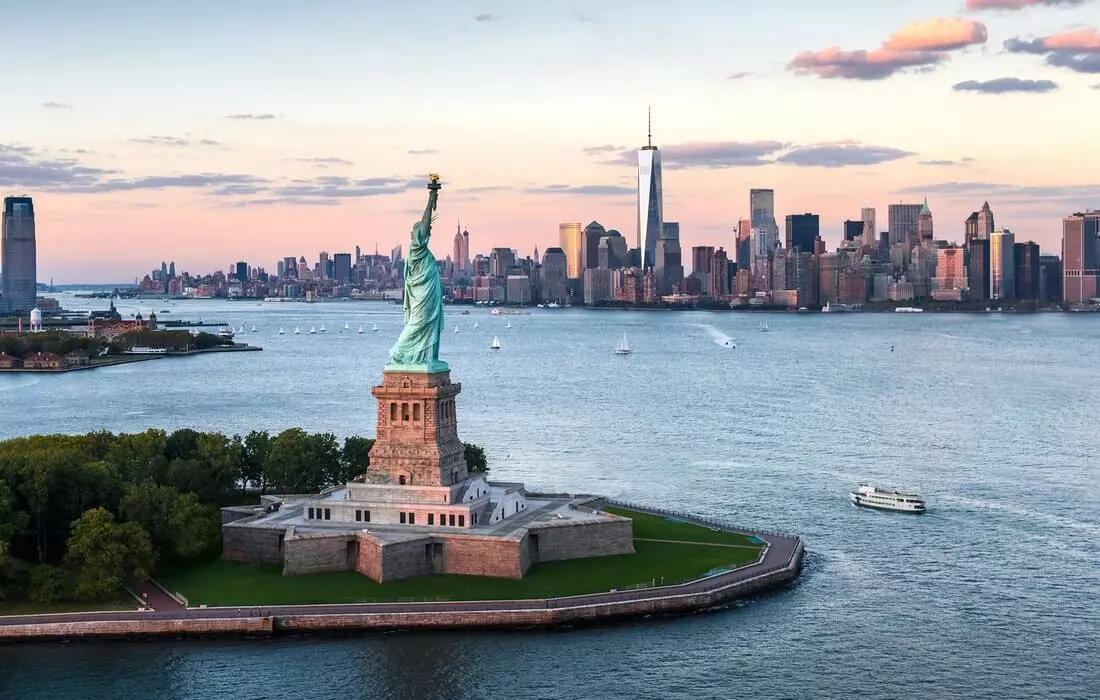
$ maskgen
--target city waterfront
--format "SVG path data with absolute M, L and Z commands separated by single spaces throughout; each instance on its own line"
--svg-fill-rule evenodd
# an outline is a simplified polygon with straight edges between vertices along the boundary
M 60 697 L 482 697 L 506 692 L 510 697 L 850 697 L 856 684 L 864 697 L 1086 697 L 1100 686 L 1093 660 L 1100 652 L 1100 616 L 1095 607 L 1100 549 L 1100 440 L 1091 424 L 1095 380 L 1083 362 L 1100 337 L 1092 315 L 737 314 L 536 310 L 524 317 L 450 307 L 442 353 L 463 389 L 458 408 L 461 437 L 486 447 L 494 478 L 525 481 L 530 488 L 594 492 L 803 535 L 810 553 L 802 579 L 790 588 L 714 614 L 560 633 L 435 633 L 275 640 L 0 646 L 0 697 Z M 5 404 L 21 406 L 0 416 L 0 438 L 32 433 L 189 427 L 232 432 L 300 426 L 310 431 L 373 435 L 375 403 L 369 392 L 402 323 L 399 306 L 388 304 L 273 304 L 196 301 L 120 309 L 123 314 L 168 308 L 172 319 L 217 318 L 258 330 L 242 339 L 266 351 L 112 367 L 94 373 L 0 377 Z M 847 491 L 862 481 L 920 490 L 929 501 L 929 514 L 915 517 L 859 510 L 847 502 Z M 634 353 L 623 358 L 611 352 L 625 332 Z M 494 335 L 504 347 L 489 351 Z

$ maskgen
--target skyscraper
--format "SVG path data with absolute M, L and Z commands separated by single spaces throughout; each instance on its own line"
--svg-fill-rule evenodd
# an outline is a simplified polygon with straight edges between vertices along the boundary
M 578 221 L 574 223 L 560 223 L 559 228 L 559 241 L 560 247 L 565 253 L 567 264 L 567 274 L 569 279 L 579 279 L 582 275 L 582 255 L 583 235 L 582 226 Z
M 1014 250 L 1015 282 L 1015 299 L 1020 300 L 1035 300 L 1041 298 L 1040 279 L 1040 250 L 1038 244 L 1030 241 L 1015 243 Z
M 351 253 L 336 253 L 333 257 L 333 278 L 341 284 L 345 284 L 351 281 L 352 277 L 351 271 L 352 269 L 352 257 Z
M 567 257 L 564 251 L 558 247 L 547 248 L 544 254 L 541 268 L 542 296 L 542 301 L 563 303 L 567 302 Z
M 31 197 L 5 197 L 0 246 L 0 270 L 3 274 L 3 282 L 0 288 L 0 310 L 13 314 L 29 313 L 36 305 L 37 286 L 36 271 L 36 245 L 33 203 Z
M 661 236 L 663 220 L 663 205 L 661 159 L 659 149 L 652 144 L 651 113 L 650 114 L 646 145 L 638 151 L 638 246 L 641 257 L 641 268 L 645 270 L 654 267 L 656 243 Z
M 594 269 L 599 267 L 599 242 L 607 233 L 605 227 L 597 222 L 593 221 L 585 227 L 582 235 L 581 264 L 581 269 Z
M 1076 213 L 1063 219 L 1063 233 L 1062 252 L 1063 276 L 1062 297 L 1066 303 L 1082 303 L 1100 295 L 1100 211 Z
M 993 213 L 990 208 L 988 201 L 986 201 L 978 213 L 976 234 L 978 238 L 987 239 L 995 232 L 995 222 Z
M 861 211 L 861 218 L 863 222 L 863 232 L 862 234 L 864 246 L 877 246 L 876 215 L 876 209 L 873 207 L 864 207 Z
M 863 235 L 864 223 L 862 220 L 846 220 L 843 222 L 844 236 L 844 241 L 853 241 L 859 238 Z
M 775 219 L 774 190 L 770 189 L 750 189 L 750 213 L 751 228 L 766 232 L 778 239 L 778 227 Z
M 918 219 L 923 208 L 922 204 L 900 204 L 889 204 L 888 213 L 889 246 L 903 245 L 908 252 L 918 241 Z
M 933 217 L 927 202 L 927 198 L 925 198 L 917 220 L 918 236 L 919 241 L 931 241 L 934 236 Z
M 990 244 L 990 300 L 1011 300 L 1015 298 L 1015 256 L 1014 249 L 1015 245 L 1014 234 L 1007 230 L 995 231 L 989 238 Z
M 789 249 L 797 249 L 801 252 L 813 254 L 815 241 L 820 232 L 818 215 L 809 213 L 788 215 L 785 222 L 785 246 Z
M 679 222 L 663 222 L 661 235 L 657 242 L 654 259 L 654 268 L 658 286 L 658 291 L 662 294 L 671 293 L 674 287 L 680 285 L 683 281 L 682 251 L 679 236 Z
M 737 235 L 736 260 L 738 269 L 743 269 L 748 270 L 751 266 L 751 236 L 752 226 L 751 219 L 741 219 L 738 223 Z

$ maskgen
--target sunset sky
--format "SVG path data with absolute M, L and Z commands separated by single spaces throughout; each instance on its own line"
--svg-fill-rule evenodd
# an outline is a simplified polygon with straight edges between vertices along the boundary
M 390 248 L 404 241 L 425 200 L 424 174 L 437 170 L 444 183 L 432 247 L 439 258 L 449 255 L 456 223 L 469 229 L 474 251 L 509 245 L 524 255 L 556 245 L 559 222 L 596 220 L 636 240 L 635 148 L 645 143 L 647 105 L 653 109 L 654 140 L 664 158 L 665 219 L 680 222 L 683 245 L 732 246 L 732 228 L 748 211 L 749 188 L 774 187 L 778 215 L 818 212 L 829 248 L 840 238 L 841 222 L 874 205 L 884 229 L 888 203 L 929 200 L 939 238 L 961 239 L 965 216 L 989 200 L 999 225 L 1058 253 L 1062 215 L 1100 206 L 1100 121 L 1100 0 L 928 0 L 924 2 L 777 0 L 770 2 L 607 0 L 597 3 L 443 0 L 391 3 L 344 0 L 191 0 L 187 2 L 36 0 L 4 14 L 0 54 L 7 69 L 0 120 L 0 191 L 35 197 L 40 280 L 106 282 L 133 280 L 166 259 L 193 273 L 223 269 L 238 259 L 272 270 L 282 256 Z

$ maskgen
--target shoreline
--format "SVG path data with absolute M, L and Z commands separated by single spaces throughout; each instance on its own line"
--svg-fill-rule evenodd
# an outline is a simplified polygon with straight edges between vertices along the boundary
M 435 629 L 564 629 L 653 616 L 673 616 L 722 608 L 735 600 L 784 587 L 799 576 L 805 554 L 804 544 L 799 536 L 757 531 L 643 506 L 608 501 L 604 504 L 628 506 L 641 512 L 687 520 L 716 529 L 756 535 L 767 543 L 756 562 L 675 585 L 617 590 L 564 597 L 505 600 L 278 605 L 266 606 L 188 607 L 178 611 L 114 611 L 21 615 L 0 617 L 0 642 L 105 638 L 190 637 L 227 636 L 241 638 L 264 638 L 287 634 Z
M 204 354 L 263 351 L 261 346 L 240 345 L 228 347 L 219 347 L 186 351 L 169 352 L 161 354 L 116 355 L 109 361 L 57 368 L 0 368 L 0 374 L 60 374 L 84 370 L 90 370 L 153 360 L 159 360 L 172 357 L 187 357 Z

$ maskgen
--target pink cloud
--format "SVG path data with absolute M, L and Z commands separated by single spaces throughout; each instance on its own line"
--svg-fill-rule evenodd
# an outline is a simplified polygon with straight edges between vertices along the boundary
M 787 67 L 798 74 L 809 74 L 828 79 L 835 78 L 862 80 L 881 80 L 907 68 L 931 68 L 947 60 L 949 52 L 984 43 L 989 35 L 983 23 L 957 18 L 936 18 L 907 24 L 896 31 L 876 50 L 859 50 L 849 51 L 834 47 L 818 51 L 804 51 L 795 56 Z
M 1042 41 L 1045 47 L 1052 50 L 1071 50 L 1085 52 L 1100 51 L 1100 33 L 1094 28 L 1087 28 L 1048 36 Z
M 945 51 L 961 49 L 973 45 L 985 43 L 988 37 L 987 29 L 981 22 L 966 20 L 959 18 L 937 18 L 909 23 L 891 35 L 883 44 L 883 49 L 894 51 Z

